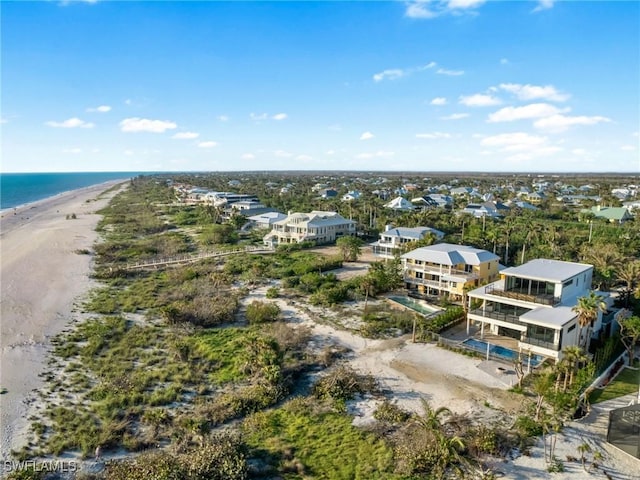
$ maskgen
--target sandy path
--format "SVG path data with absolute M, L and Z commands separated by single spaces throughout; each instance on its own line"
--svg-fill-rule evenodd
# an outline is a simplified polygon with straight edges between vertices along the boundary
M 90 249 L 97 238 L 95 228 L 100 216 L 93 213 L 106 205 L 115 192 L 111 192 L 98 198 L 103 191 L 123 181 L 119 180 L 67 192 L 20 208 L 3 211 L 0 220 L 0 386 L 7 389 L 7 393 L 0 395 L 0 460 L 8 460 L 10 451 L 21 446 L 28 426 L 27 420 L 32 392 L 44 385 L 38 375 L 44 369 L 51 338 L 60 332 L 70 320 L 75 300 L 87 291 L 90 285 L 91 256 L 75 253 L 79 249 Z M 76 213 L 77 218 L 67 220 L 66 215 Z

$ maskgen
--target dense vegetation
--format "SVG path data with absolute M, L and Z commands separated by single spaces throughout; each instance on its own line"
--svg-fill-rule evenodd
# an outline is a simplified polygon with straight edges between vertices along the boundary
M 625 347 L 618 339 L 602 339 L 593 364 L 578 350 L 569 352 L 560 364 L 543 368 L 516 386 L 529 410 L 510 427 L 483 425 L 424 402 L 422 414 L 410 414 L 387 400 L 374 380 L 348 369 L 331 350 L 311 348 L 309 329 L 280 321 L 283 312 L 276 301 L 303 301 L 318 308 L 337 308 L 349 301 L 365 302 L 358 333 L 373 339 L 415 332 L 418 340 L 427 341 L 465 316 L 462 307 L 452 306 L 430 319 L 371 300 L 402 285 L 398 261 L 374 262 L 366 275 L 340 281 L 332 271 L 360 255 L 361 241 L 341 240 L 339 256 L 329 257 L 308 249 L 309 245 L 287 245 L 268 255 L 245 254 L 158 270 L 128 270 L 127 265 L 142 260 L 260 242 L 262 235 L 241 232 L 242 218 L 234 217 L 224 223 L 222 213 L 213 207 L 180 205 L 163 177 L 137 178 L 104 209 L 99 228 L 103 240 L 95 246 L 95 278 L 101 282 L 82 307 L 87 318 L 56 339 L 51 370 L 45 374 L 49 391 L 42 393 L 48 404 L 41 418 L 32 418 L 33 444 L 15 454 L 22 458 L 73 451 L 89 458 L 98 446 L 105 452 L 123 448 L 130 452 L 151 451 L 122 462 L 110 462 L 100 478 L 214 479 L 219 478 L 440 478 L 483 473 L 483 456 L 503 454 L 515 445 L 526 451 L 531 436 L 553 437 L 578 406 L 578 398 L 595 374 Z M 640 239 L 639 221 L 618 225 L 582 222 L 576 211 L 549 202 L 536 212 L 514 211 L 501 221 L 484 220 L 437 210 L 397 214 L 383 210 L 382 201 L 369 192 L 381 184 L 354 176 L 343 180 L 346 188 L 363 190 L 363 200 L 347 203 L 316 198 L 310 187 L 318 181 L 335 182 L 330 176 L 243 175 L 239 192 L 258 194 L 263 203 L 283 211 L 336 210 L 358 221 L 360 236 L 374 238 L 386 224 L 435 227 L 446 233 L 445 241 L 461 242 L 497 252 L 508 266 L 539 257 L 594 263 L 597 282 L 603 287 L 621 286 L 621 303 L 638 311 Z M 353 426 L 346 402 L 365 397 L 379 399 L 375 424 L 366 429 Z M 224 191 L 230 176 L 183 176 L 173 179 Z M 267 301 L 246 301 L 249 288 L 268 285 Z M 408 182 L 406 176 L 390 176 L 386 189 Z M 496 180 L 482 177 L 469 182 L 489 187 Z M 292 183 L 288 194 L 280 196 L 278 186 Z M 602 193 L 614 180 L 601 178 Z M 639 337 L 623 337 L 634 344 Z M 551 452 L 550 467 L 557 463 Z M 516 184 L 527 179 L 510 178 Z

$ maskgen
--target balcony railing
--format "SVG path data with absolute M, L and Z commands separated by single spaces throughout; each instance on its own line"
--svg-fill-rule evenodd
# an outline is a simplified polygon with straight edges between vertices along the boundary
M 485 293 L 507 298 L 518 300 L 545 305 L 553 306 L 560 303 L 561 298 L 548 294 L 540 294 L 534 295 L 512 290 L 504 290 L 504 288 L 498 287 L 491 283 L 484 288 Z
M 441 282 L 419 278 L 408 276 L 404 276 L 404 281 L 408 283 L 419 285 L 423 285 L 439 289 L 447 289 L 449 284 L 445 282 Z
M 525 336 L 521 341 L 521 343 L 538 346 L 551 350 L 558 351 L 560 350 L 560 346 L 558 343 L 545 341 L 540 339 Z
M 477 274 L 458 269 L 441 268 L 437 266 L 423 265 L 418 265 L 411 263 L 407 262 L 405 265 L 405 269 L 430 274 L 454 277 L 460 277 L 464 278 L 468 280 L 479 278 Z
M 500 312 L 496 312 L 488 308 L 483 311 L 482 307 L 474 310 L 469 311 L 469 314 L 490 318 L 501 321 L 514 324 L 523 326 L 527 326 L 527 324 L 519 320 L 519 316 L 514 314 L 508 314 Z

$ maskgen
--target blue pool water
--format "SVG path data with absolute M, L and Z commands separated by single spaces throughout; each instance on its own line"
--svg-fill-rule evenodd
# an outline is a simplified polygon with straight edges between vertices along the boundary
M 491 355 L 510 361 L 516 361 L 518 358 L 518 352 L 508 348 L 492 344 L 490 344 L 489 351 Z M 487 342 L 470 338 L 462 342 L 467 346 L 480 353 L 486 354 L 487 348 Z M 535 354 L 531 354 L 531 366 L 534 367 L 538 365 L 544 361 L 544 357 Z M 527 363 L 529 356 L 527 353 L 523 353 L 522 356 L 523 362 Z
M 394 296 L 389 297 L 389 299 L 404 306 L 424 315 L 430 315 L 437 312 L 441 310 L 441 309 L 430 305 L 419 302 L 409 297 Z

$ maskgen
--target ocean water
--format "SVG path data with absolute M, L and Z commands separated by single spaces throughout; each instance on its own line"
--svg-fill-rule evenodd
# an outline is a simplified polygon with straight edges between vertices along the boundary
M 72 173 L 0 173 L 0 210 L 11 208 L 53 196 L 65 192 L 117 179 L 128 179 L 146 173 L 142 172 L 76 172 Z

